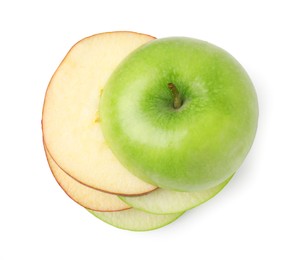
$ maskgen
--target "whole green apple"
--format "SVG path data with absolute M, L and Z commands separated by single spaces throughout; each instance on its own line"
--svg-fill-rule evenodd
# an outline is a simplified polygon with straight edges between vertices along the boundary
M 252 145 L 256 132 L 258 117 L 258 106 L 256 94 L 252 82 L 244 69 L 230 54 L 218 47 L 206 42 L 190 38 L 178 37 L 167 38 L 154 40 L 137 49 L 126 58 L 112 74 L 104 89 L 99 108 L 102 128 L 107 144 L 122 164 L 135 175 L 150 183 L 163 188 L 180 191 L 195 191 L 209 188 L 221 183 L 231 176 L 241 165 Z

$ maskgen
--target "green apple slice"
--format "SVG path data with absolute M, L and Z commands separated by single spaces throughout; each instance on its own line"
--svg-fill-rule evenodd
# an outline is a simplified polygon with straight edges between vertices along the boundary
M 133 175 L 120 164 L 107 145 L 103 136 L 100 125 L 99 109 L 100 94 L 108 78 L 120 62 L 131 52 L 140 46 L 154 39 L 152 36 L 130 32 L 113 32 L 99 34 L 83 39 L 73 46 L 52 77 L 47 90 L 44 103 L 42 121 L 42 126 L 44 141 L 51 157 L 61 169 L 78 181 L 90 187 L 111 193 L 129 195 L 142 194 L 153 191 L 156 187 L 141 180 Z
M 147 213 L 143 211 L 135 209 L 129 209 L 124 211 L 116 212 L 98 212 L 89 210 L 89 212 L 98 218 L 107 223 L 118 228 L 133 231 L 147 231 L 156 229 L 162 227 L 171 223 L 181 216 L 184 212 L 180 213 L 160 215 L 155 214 Z
M 54 161 L 45 149 L 48 163 L 53 175 L 60 186 L 68 196 L 80 205 L 88 209 L 105 212 L 125 210 L 131 207 L 118 198 L 118 196 L 99 191 L 95 189 L 86 186 L 78 182 L 71 177 L 62 170 Z
M 212 188 L 206 190 L 194 192 L 181 192 L 162 189 L 160 188 L 148 194 L 140 196 L 119 196 L 123 201 L 132 207 L 142 210 L 146 212 L 157 214 L 170 214 L 179 212 L 183 212 L 190 209 L 195 207 L 207 201 L 212 198 L 218 193 L 225 187 L 232 177 L 218 185 Z

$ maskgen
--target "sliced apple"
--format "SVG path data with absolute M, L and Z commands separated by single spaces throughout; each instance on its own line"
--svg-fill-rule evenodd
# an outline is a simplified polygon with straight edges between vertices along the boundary
M 89 212 L 98 218 L 107 223 L 118 228 L 134 231 L 147 231 L 155 229 L 162 227 L 171 223 L 181 216 L 184 212 L 172 214 L 168 214 L 160 215 L 155 214 L 147 213 L 143 211 L 135 209 L 129 209 L 124 211 L 114 212 L 98 212 L 89 210 Z
M 80 205 L 88 209 L 105 212 L 125 210 L 131 208 L 121 200 L 115 195 L 110 194 L 103 192 L 97 190 L 86 186 L 78 182 L 63 171 L 54 161 L 49 154 L 45 148 L 48 163 L 53 175 L 58 183 L 68 196 Z
M 206 190 L 194 192 L 181 192 L 169 190 L 162 189 L 158 189 L 148 194 L 140 196 L 134 196 L 130 197 L 126 196 L 119 196 L 123 201 L 132 207 L 151 213 L 156 214 L 170 214 L 179 212 L 183 212 L 190 209 L 195 207 L 207 201 L 213 197 L 223 189 L 232 177 L 218 185 L 212 188 Z
M 130 32 L 112 32 L 99 34 L 83 39 L 73 46 L 54 74 L 49 84 L 44 101 L 42 124 L 44 141 L 50 155 L 57 165 L 70 176 L 82 183 L 93 188 L 111 193 L 129 195 L 144 194 L 155 189 L 153 185 L 146 183 L 134 176 L 119 163 L 106 144 L 100 127 L 99 106 L 100 95 L 110 75 L 120 62 L 131 52 L 140 46 L 154 39 L 152 36 Z

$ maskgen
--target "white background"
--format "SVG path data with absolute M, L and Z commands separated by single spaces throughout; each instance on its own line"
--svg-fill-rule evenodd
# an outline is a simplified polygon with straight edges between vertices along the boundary
M 0 151 L 1 155 L 0 206 L 0 259 L 194 259 L 296 259 L 296 173 L 295 169 L 296 153 L 296 115 L 296 9 L 291 1 L 229 1 L 225 0 L 191 1 L 132 1 L 128 0 L 120 1 L 37 1 L 28 0 L 24 1 L 0 1 L 0 116 L 1 120 Z M 130 30 L 150 34 L 159 38 L 169 36 L 189 36 L 209 41 L 225 49 L 237 58 L 249 73 L 257 90 L 260 106 L 260 122 L 255 142 L 246 160 L 230 184 L 216 197 L 207 203 L 187 213 L 174 223 L 158 230 L 147 232 L 132 232 L 117 229 L 98 220 L 69 199 L 55 182 L 48 168 L 42 147 L 41 114 L 44 96 L 49 79 L 70 47 L 82 38 L 96 33 L 116 30 Z

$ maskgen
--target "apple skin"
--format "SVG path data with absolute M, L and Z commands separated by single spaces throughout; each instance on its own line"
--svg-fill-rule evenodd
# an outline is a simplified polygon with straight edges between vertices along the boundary
M 103 221 L 115 227 L 126 230 L 133 231 L 148 231 L 157 229 L 165 226 L 173 222 L 177 219 L 184 214 L 184 212 L 180 212 L 172 214 L 154 214 L 131 208 L 126 210 L 114 212 L 101 212 L 90 210 L 88 210 L 91 214 Z
M 179 191 L 196 191 L 210 188 L 224 181 L 237 171 L 244 160 L 252 145 L 256 133 L 258 118 L 258 105 L 256 93 L 250 78 L 242 66 L 226 51 L 210 43 L 195 39 L 182 37 L 170 37 L 150 42 L 132 52 L 117 68 L 112 74 L 108 81 L 101 98 L 100 109 L 101 127 L 107 143 L 112 151 L 122 164 L 132 173 L 145 181 L 162 188 Z M 173 106 L 173 100 L 172 93 L 168 87 L 168 83 L 173 83 L 181 94 L 182 106 L 176 110 Z

